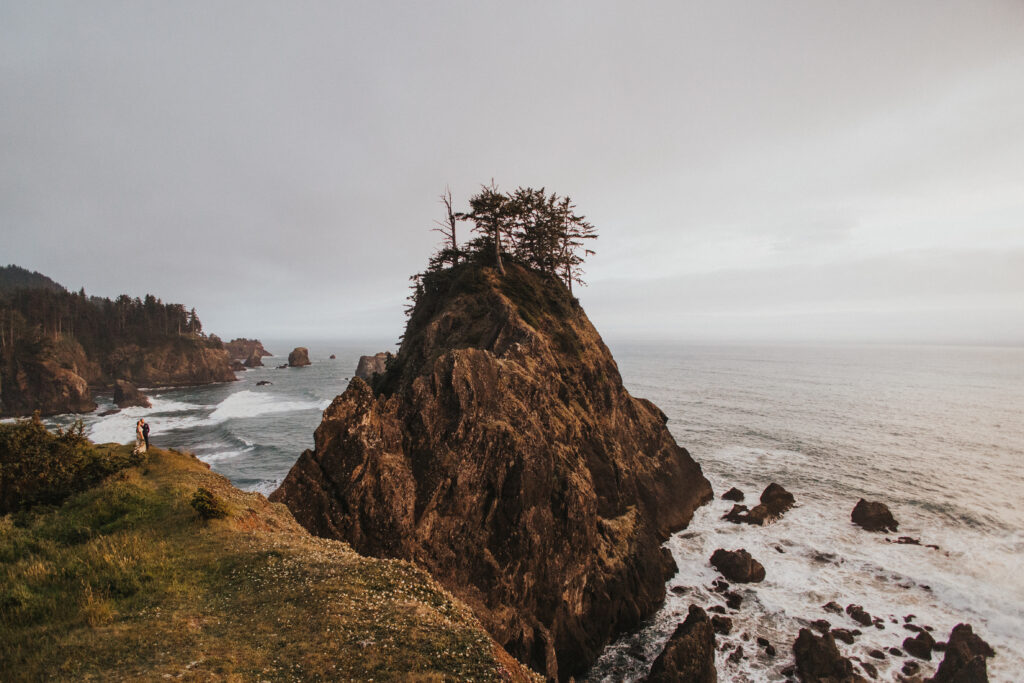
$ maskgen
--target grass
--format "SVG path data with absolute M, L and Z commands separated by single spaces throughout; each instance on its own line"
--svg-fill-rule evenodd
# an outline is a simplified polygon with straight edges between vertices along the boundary
M 60 507 L 41 505 L 0 517 L 0 667 L 4 680 L 100 679 L 267 680 L 526 680 L 532 677 L 493 642 L 467 608 L 409 562 L 364 558 L 340 542 L 312 537 L 296 523 L 284 506 L 270 503 L 259 494 L 239 491 L 191 455 L 151 448 L 147 463 L 127 466 L 91 488 L 69 496 Z M 226 517 L 204 520 L 190 503 L 201 487 L 222 505 Z M 129 447 L 104 446 L 110 457 L 127 458 Z

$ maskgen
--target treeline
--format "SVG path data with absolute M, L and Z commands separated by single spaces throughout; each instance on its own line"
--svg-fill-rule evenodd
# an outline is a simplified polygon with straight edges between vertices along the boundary
M 203 334 L 201 322 L 194 309 L 188 310 L 181 304 L 165 303 L 150 294 L 141 299 L 122 295 L 114 300 L 97 297 L 87 297 L 84 290 L 72 293 L 62 289 L 22 287 L 0 292 L 0 352 L 6 357 L 25 354 L 38 355 L 49 344 L 66 336 L 76 339 L 90 357 L 99 357 L 121 346 L 129 344 L 146 345 L 170 339 L 192 339 L 219 348 L 222 342 L 214 336 L 207 337 Z
M 426 274 L 456 265 L 465 260 L 475 260 L 493 265 L 503 274 L 505 261 L 509 260 L 560 279 L 571 292 L 574 283 L 584 285 L 582 265 L 586 257 L 595 253 L 585 245 L 598 236 L 594 228 L 577 210 L 571 199 L 540 189 L 519 187 L 514 192 L 501 193 L 492 181 L 491 185 L 481 187 L 481 191 L 470 198 L 468 211 L 456 212 L 453 207 L 452 194 L 448 190 L 440 197 L 445 209 L 445 218 L 433 229 L 444 236 L 442 247 L 431 257 Z M 458 237 L 458 225 L 463 222 L 471 223 L 470 231 L 476 236 L 461 245 Z

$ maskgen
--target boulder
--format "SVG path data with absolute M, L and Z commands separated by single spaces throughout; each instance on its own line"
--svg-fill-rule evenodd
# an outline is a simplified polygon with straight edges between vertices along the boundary
M 744 500 L 744 496 L 743 492 L 738 489 L 734 487 L 732 487 L 720 497 L 724 500 L 728 500 L 732 501 L 739 502 Z
M 793 647 L 796 664 L 796 673 L 802 683 L 849 683 L 862 682 L 866 679 L 855 673 L 852 661 L 842 656 L 831 634 L 816 636 L 808 628 L 801 628 Z
M 995 655 L 994 649 L 986 642 L 974 633 L 972 627 L 967 624 L 959 624 L 954 627 L 946 644 L 945 655 L 934 676 L 928 679 L 929 683 L 980 683 L 988 681 L 986 659 Z
M 931 654 L 936 642 L 930 633 L 922 629 L 917 632 L 915 637 L 907 637 L 903 642 L 903 646 L 904 650 L 913 656 L 925 660 L 931 660 Z
M 744 549 L 733 551 L 718 549 L 713 554 L 710 561 L 712 565 L 731 581 L 740 583 L 761 582 L 766 576 L 764 567 Z
M 253 350 L 244 362 L 245 367 L 252 368 L 259 367 L 263 367 L 262 356 L 257 348 Z
M 386 365 L 389 358 L 393 358 L 393 354 L 386 352 L 381 352 L 371 356 L 361 356 L 354 375 L 367 381 L 371 380 L 375 374 L 383 374 L 386 369 Z
M 141 392 L 138 389 L 134 384 L 126 380 L 120 379 L 115 381 L 113 396 L 113 400 L 118 407 L 123 409 L 129 407 L 143 407 L 148 408 L 153 407 L 150 399 Z
M 334 360 L 336 359 L 336 355 L 334 354 L 330 354 L 329 358 L 330 360 Z
M 874 622 L 872 616 L 859 605 L 849 604 L 846 609 L 846 613 L 854 620 L 864 626 L 871 626 Z
M 704 610 L 695 605 L 690 605 L 686 620 L 677 627 L 661 653 L 655 661 L 646 681 L 656 683 L 669 683 L 679 681 L 686 681 L 694 683 L 717 683 L 717 674 L 715 663 L 715 629 Z
M 731 618 L 715 614 L 711 616 L 712 626 L 716 633 L 727 635 L 731 632 L 732 626 L 732 622 Z
M 773 482 L 763 491 L 760 497 L 760 503 L 748 511 L 745 506 L 737 505 L 723 518 L 734 523 L 743 523 L 755 525 L 765 525 L 779 518 L 795 504 L 795 497 L 780 485 Z
M 871 502 L 861 498 L 853 510 L 851 516 L 852 522 L 869 531 L 897 531 L 898 524 L 885 504 L 878 502 Z
M 293 351 L 289 353 L 287 366 L 292 367 L 301 367 L 311 365 L 309 358 L 307 347 L 296 347 Z
M 311 449 L 303 452 L 271 499 L 286 504 L 298 521 L 315 535 L 347 541 L 360 554 L 413 560 L 473 608 L 481 623 L 508 652 L 549 678 L 565 679 L 585 673 L 611 639 L 636 627 L 662 604 L 675 565 L 663 542 L 688 524 L 695 509 L 714 495 L 698 464 L 674 441 L 657 406 L 628 394 L 609 350 L 565 285 L 550 277 L 507 262 L 504 273 L 468 262 L 428 275 L 407 324 L 400 349 L 387 370 L 370 384 L 356 376 L 324 412 Z

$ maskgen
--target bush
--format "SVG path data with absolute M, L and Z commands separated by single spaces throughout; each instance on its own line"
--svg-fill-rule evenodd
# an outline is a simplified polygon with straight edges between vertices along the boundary
M 215 518 L 222 518 L 228 516 L 228 511 L 223 502 L 210 491 L 204 487 L 198 487 L 190 502 L 192 506 L 199 514 L 202 519 L 207 520 Z
M 129 455 L 97 448 L 84 437 L 82 421 L 78 421 L 67 430 L 58 429 L 55 434 L 48 431 L 38 419 L 28 419 L 0 425 L 0 514 L 24 510 L 39 504 L 59 505 L 72 494 L 92 487 L 111 474 L 133 464 Z

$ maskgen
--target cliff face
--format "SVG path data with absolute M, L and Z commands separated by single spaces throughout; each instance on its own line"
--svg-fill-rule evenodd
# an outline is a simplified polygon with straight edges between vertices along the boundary
M 224 343 L 224 346 L 228 353 L 230 358 L 235 359 L 248 359 L 255 353 L 260 358 L 273 355 L 265 349 L 260 340 L 243 338 L 237 338 Z
M 513 265 L 500 279 L 490 268 L 465 265 L 430 276 L 412 314 L 401 349 L 385 375 L 376 377 L 373 388 L 357 377 L 331 405 L 315 435 L 315 449 L 304 452 L 272 499 L 286 503 L 300 523 L 317 535 L 346 540 L 364 554 L 414 559 L 471 606 L 491 634 L 514 656 L 550 677 L 563 679 L 586 670 L 612 636 L 635 626 L 664 600 L 664 581 L 676 570 L 669 554 L 659 547 L 670 533 L 687 525 L 695 508 L 710 499 L 712 492 L 697 463 L 672 440 L 660 410 L 648 401 L 631 397 L 623 386 L 614 360 L 582 310 L 561 284 Z
M 227 350 L 208 346 L 198 341 L 182 340 L 147 346 L 129 345 L 118 348 L 105 361 L 104 368 L 110 377 L 122 378 L 142 386 L 184 386 L 236 380 Z

